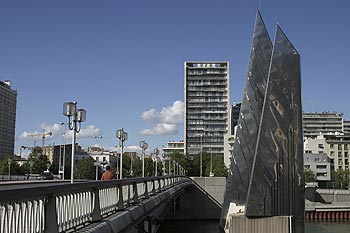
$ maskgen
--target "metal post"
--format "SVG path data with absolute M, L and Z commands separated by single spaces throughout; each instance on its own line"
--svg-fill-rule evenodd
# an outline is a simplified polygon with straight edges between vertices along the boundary
M 200 158 L 200 177 L 202 177 L 202 159 L 203 145 L 202 141 L 204 141 L 202 139 L 203 135 L 200 135 L 201 139 L 201 143 Z
M 61 166 L 62 154 L 62 145 L 60 145 L 59 161 L 59 165 L 58 174 L 61 178 L 61 168 L 62 164 Z
M 73 119 L 73 127 L 72 131 L 73 129 L 72 142 L 72 147 L 71 164 L 71 183 L 75 182 L 74 181 L 74 167 L 75 151 L 76 135 L 76 123 Z
M 10 169 L 11 165 L 11 160 L 9 157 L 8 162 L 8 176 L 10 181 L 11 179 L 11 174 L 10 176 L 11 172 L 11 167 Z
M 121 180 L 123 178 L 122 174 L 122 170 L 123 156 L 123 149 L 124 145 L 123 147 L 124 142 L 121 138 L 121 145 L 120 143 L 121 147 L 121 151 L 120 160 L 120 165 L 119 163 L 120 167 L 120 175 L 119 176 Z
M 169 157 L 169 175 L 171 175 L 171 159 Z
M 211 177 L 213 173 L 212 172 L 212 148 L 210 148 L 211 154 L 210 168 L 210 177 Z
M 144 165 L 145 160 L 144 162 L 145 156 L 145 151 L 146 150 L 142 149 L 142 177 L 145 177 L 145 173 L 144 168 L 145 170 L 145 163 Z
M 66 124 L 65 127 L 64 140 L 63 155 L 63 162 L 62 173 L 62 177 L 64 181 L 65 178 L 65 169 L 66 153 Z

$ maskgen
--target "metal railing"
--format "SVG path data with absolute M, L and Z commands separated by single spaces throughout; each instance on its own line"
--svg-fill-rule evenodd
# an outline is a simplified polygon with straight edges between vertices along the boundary
M 29 185 L 19 188 L 13 185 L 2 189 L 0 192 L 0 232 L 4 233 L 51 232 L 55 233 L 60 232 L 74 231 L 87 225 L 93 222 L 97 222 L 112 214 L 151 196 L 157 193 L 168 189 L 184 182 L 190 182 L 189 178 L 182 176 L 165 176 L 163 177 L 158 177 L 136 178 L 119 180 L 79 182 L 72 184 L 61 183 L 40 185 L 36 184 Z

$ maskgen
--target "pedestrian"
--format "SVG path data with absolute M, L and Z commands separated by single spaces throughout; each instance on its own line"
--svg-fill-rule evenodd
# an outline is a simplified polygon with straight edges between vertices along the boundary
M 102 175 L 101 180 L 112 180 L 114 175 L 113 174 L 111 171 L 111 167 L 108 165 L 106 166 L 106 170 Z

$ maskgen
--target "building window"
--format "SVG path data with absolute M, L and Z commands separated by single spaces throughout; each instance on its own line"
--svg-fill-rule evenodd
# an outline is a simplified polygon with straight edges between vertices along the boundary
M 327 173 L 317 173 L 317 176 L 320 177 L 327 177 Z
M 348 144 L 344 144 L 344 150 L 348 150 Z
M 334 144 L 330 144 L 330 149 L 334 149 Z
M 103 162 L 107 161 L 106 160 L 106 157 L 103 157 Z
M 318 144 L 318 148 L 319 148 L 323 149 L 324 147 L 324 145 L 322 144 Z
M 327 169 L 327 165 L 316 165 L 316 169 Z
M 330 156 L 334 156 L 334 151 L 330 151 Z
M 316 162 L 320 162 L 320 158 L 315 158 L 314 161 Z
M 342 150 L 342 144 L 338 144 L 338 150 Z
M 342 157 L 342 152 L 338 152 L 338 157 Z
M 305 165 L 305 169 L 310 169 L 310 165 Z
M 99 157 L 96 157 L 96 161 L 98 162 L 99 161 Z

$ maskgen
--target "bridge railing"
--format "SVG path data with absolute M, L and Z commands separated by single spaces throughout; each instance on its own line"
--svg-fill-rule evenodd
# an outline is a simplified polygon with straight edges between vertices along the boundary
M 66 183 L 38 185 L 30 185 L 19 188 L 15 186 L 8 187 L 0 191 L 0 232 L 6 233 L 43 232 L 48 232 L 53 233 L 74 231 L 92 222 L 97 222 L 101 220 L 105 217 L 136 203 L 166 189 L 183 182 L 189 181 L 189 178 L 182 176 L 166 176 L 162 177 L 135 178 L 119 180 L 103 181 L 78 182 L 71 184 Z

